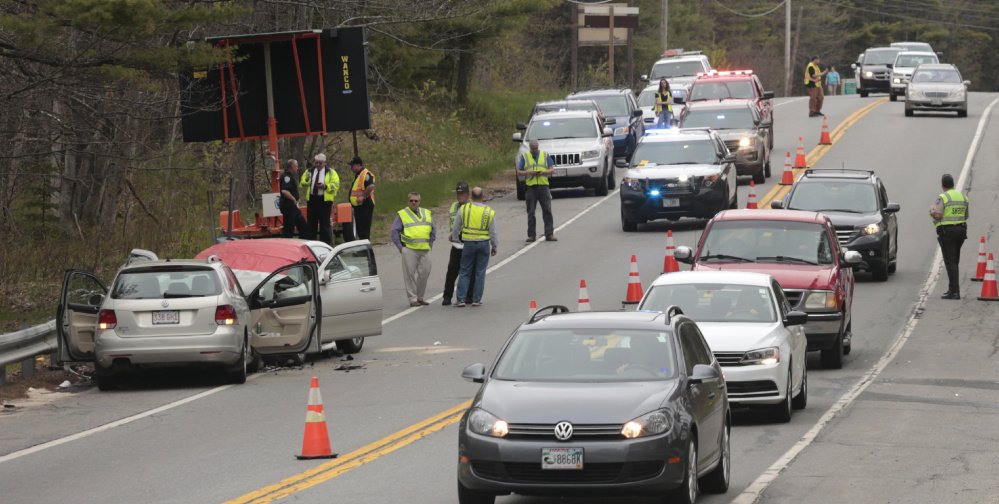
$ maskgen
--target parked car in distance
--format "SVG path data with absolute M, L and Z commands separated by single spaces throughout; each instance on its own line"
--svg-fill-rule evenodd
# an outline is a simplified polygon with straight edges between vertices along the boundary
M 852 267 L 861 261 L 859 252 L 841 250 L 831 219 L 822 213 L 791 210 L 727 210 L 717 215 L 707 225 L 695 252 L 686 246 L 678 246 L 675 251 L 676 260 L 692 265 L 692 271 L 741 271 L 767 273 L 775 277 L 783 288 L 792 309 L 808 313 L 808 321 L 804 328 L 807 335 L 807 350 L 821 350 L 822 367 L 835 369 L 842 368 L 843 356 L 850 352 L 852 341 L 852 302 L 855 282 Z
M 930 44 L 923 42 L 891 42 L 890 47 L 903 49 L 908 51 L 929 52 L 941 56 L 943 53 L 934 52 Z
M 614 158 L 622 157 L 630 159 L 638 140 L 644 133 L 643 111 L 638 107 L 633 91 L 627 88 L 594 88 L 577 91 L 568 95 L 565 99 L 591 99 L 596 102 L 607 119 L 614 119 L 613 136 Z
M 897 101 L 899 96 L 904 96 L 910 79 L 915 68 L 922 64 L 935 64 L 939 62 L 936 54 L 931 52 L 923 52 L 903 51 L 897 55 L 891 71 L 891 82 L 890 101 Z
M 680 129 L 695 128 L 709 128 L 717 132 L 730 152 L 736 155 L 736 166 L 738 175 L 751 175 L 755 184 L 762 184 L 771 174 L 771 143 L 772 123 L 762 117 L 751 100 L 722 100 L 720 101 L 699 101 L 690 103 L 681 117 L 679 125 Z
M 611 126 L 601 127 L 595 111 L 567 111 L 562 112 L 539 113 L 524 127 L 525 133 L 514 133 L 511 138 L 520 145 L 513 161 L 515 166 L 524 153 L 529 152 L 531 140 L 538 140 L 539 151 L 544 151 L 553 158 L 555 172 L 548 179 L 551 188 L 581 187 L 594 188 L 596 196 L 605 196 L 616 185 Z M 526 177 L 518 176 L 516 181 L 517 197 L 521 200 L 526 199 Z
M 807 380 L 806 337 L 803 326 L 809 315 L 792 309 L 780 285 L 772 275 L 758 273 L 703 271 L 663 274 L 646 290 L 637 310 L 661 311 L 675 305 L 698 324 L 715 357 L 725 372 L 731 408 L 751 408 L 768 410 L 777 422 L 790 422 L 793 409 L 803 409 L 807 403 Z
M 639 95 L 637 101 L 639 106 L 642 110 L 646 130 L 657 127 L 658 117 L 655 111 L 656 94 L 659 88 L 658 81 L 656 83 L 645 88 Z M 676 125 L 679 117 L 685 107 L 686 99 L 686 90 L 682 88 L 671 89 L 673 115 L 673 123 L 667 127 L 672 127 Z
M 896 56 L 906 49 L 898 47 L 882 47 L 880 48 L 870 48 L 860 55 L 857 62 L 850 65 L 855 71 L 857 82 L 857 92 L 861 98 L 866 98 L 871 93 L 891 93 L 891 72 Z
M 507 339 L 490 370 L 482 364 L 469 365 L 461 374 L 465 379 L 482 384 L 460 422 L 458 437 L 457 497 L 461 504 L 493 503 L 496 495 L 616 496 L 645 495 L 658 497 L 664 502 L 695 503 L 699 492 L 724 493 L 729 488 L 731 418 L 725 378 L 695 322 L 673 306 L 662 312 L 568 312 L 567 308 L 550 306 L 539 310 Z
M 898 256 L 898 236 L 897 213 L 900 209 L 899 204 L 890 201 L 883 181 L 870 170 L 818 169 L 809 169 L 798 179 L 784 199 L 773 201 L 770 207 L 823 212 L 833 223 L 841 248 L 861 253 L 862 261 L 853 268 L 870 270 L 875 280 L 884 281 L 896 271 Z
M 972 82 L 968 80 L 964 80 L 956 66 L 949 64 L 938 64 L 934 65 L 921 65 L 915 69 L 906 91 L 905 108 L 905 116 L 912 117 L 916 110 L 931 111 L 955 111 L 958 117 L 967 117 L 968 109 L 968 95 L 967 88 Z

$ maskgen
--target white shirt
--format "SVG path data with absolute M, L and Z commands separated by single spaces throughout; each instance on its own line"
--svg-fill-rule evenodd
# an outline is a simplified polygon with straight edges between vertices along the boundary
M 314 173 L 310 191 L 311 194 L 320 194 L 323 192 L 322 190 L 318 191 L 316 189 L 316 185 L 320 182 L 325 180 L 325 167 L 319 169 L 314 171 Z

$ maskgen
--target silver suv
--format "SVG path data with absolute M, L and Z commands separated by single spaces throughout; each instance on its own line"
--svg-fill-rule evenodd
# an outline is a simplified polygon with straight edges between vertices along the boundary
M 513 133 L 512 140 L 520 144 L 514 162 L 530 150 L 529 143 L 532 139 L 538 140 L 540 150 L 554 157 L 555 173 L 548 179 L 551 188 L 578 187 L 594 188 L 597 196 L 606 196 L 615 186 L 613 157 L 614 147 L 612 140 L 613 130 L 609 127 L 602 127 L 595 111 L 567 111 L 535 114 L 527 125 L 520 124 L 517 128 L 526 129 L 525 133 Z M 517 198 L 525 200 L 526 182 L 524 177 L 517 177 Z
M 771 174 L 771 121 L 765 121 L 752 100 L 724 100 L 714 102 L 702 101 L 689 104 L 680 120 L 679 128 L 709 128 L 716 130 L 730 151 L 736 155 L 736 164 L 739 175 L 752 175 L 755 184 L 762 184 Z
M 890 101 L 897 101 L 898 97 L 905 95 L 907 86 L 914 70 L 918 66 L 922 64 L 934 64 L 939 63 L 936 53 L 926 52 L 903 51 L 897 55 L 891 71 L 891 82 Z
M 706 73 L 713 69 L 709 62 L 708 57 L 700 51 L 679 52 L 671 50 L 654 64 L 650 74 L 641 76 L 641 80 L 652 83 L 656 83 L 665 76 L 672 89 L 681 88 L 687 91 L 700 73 Z

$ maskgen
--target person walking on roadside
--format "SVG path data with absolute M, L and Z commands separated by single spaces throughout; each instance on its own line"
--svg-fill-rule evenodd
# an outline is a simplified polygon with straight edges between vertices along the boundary
M 929 210 L 930 215 L 936 228 L 937 239 L 941 249 L 944 264 L 948 278 L 948 290 L 940 297 L 944 299 L 960 299 L 959 280 L 959 270 L 960 249 L 967 236 L 967 219 L 969 215 L 969 198 L 954 189 L 954 180 L 950 174 L 943 174 L 941 181 L 941 185 L 944 192 L 940 194 Z
M 327 160 L 323 152 L 315 155 L 312 168 L 303 174 L 300 185 L 306 192 L 309 239 L 317 239 L 332 245 L 332 235 L 331 214 L 334 200 L 339 188 L 339 177 L 336 171 L 327 167 Z
M 351 170 L 355 175 L 349 198 L 353 211 L 356 239 L 369 239 L 375 204 L 375 176 L 363 166 L 362 158 L 355 156 L 350 161 Z
M 525 192 L 528 227 L 527 231 L 528 237 L 526 242 L 536 242 L 536 206 L 540 203 L 542 211 L 546 241 L 557 241 L 554 235 L 553 219 L 551 209 L 551 196 L 548 179 L 554 172 L 554 160 L 547 152 L 539 150 L 539 144 L 535 138 L 529 141 L 530 150 L 518 158 L 516 169 L 516 175 L 526 177 L 526 188 Z
M 804 83 L 809 95 L 809 117 L 815 117 L 824 115 L 821 111 L 824 99 L 822 84 L 822 78 L 829 70 L 820 71 L 819 67 L 820 57 L 816 54 L 806 67 Z
M 462 206 L 455 220 L 455 224 L 451 236 L 453 241 L 461 241 L 464 245 L 462 255 L 455 307 L 466 307 L 466 299 L 471 298 L 473 307 L 481 306 L 487 265 L 490 257 L 496 255 L 498 250 L 498 238 L 495 223 L 495 211 L 483 203 L 483 193 L 481 188 L 476 187 L 471 190 L 471 202 Z M 475 278 L 474 291 L 469 295 L 469 288 L 472 276 Z
M 420 207 L 421 195 L 417 192 L 411 192 L 408 196 L 408 206 L 398 211 L 390 232 L 391 238 L 393 242 L 399 250 L 402 257 L 402 268 L 408 298 L 411 306 L 430 305 L 424 299 L 427 283 L 432 267 L 432 262 L 429 254 L 436 237 L 436 230 L 429 210 Z
M 661 78 L 659 85 L 659 89 L 656 93 L 656 99 L 654 111 L 658 119 L 657 127 L 664 128 L 672 128 L 672 122 L 673 113 L 672 104 L 672 93 L 668 82 L 665 78 Z
M 828 94 L 833 95 L 839 95 L 840 78 L 840 74 L 836 71 L 835 67 L 830 67 L 829 72 L 826 77 L 827 82 Z
M 455 189 L 456 199 L 452 204 L 449 210 L 449 214 L 450 232 L 448 238 L 452 245 L 445 280 L 442 305 L 447 306 L 452 304 L 451 300 L 454 294 L 456 281 L 459 276 L 463 249 L 464 245 L 458 240 L 453 239 L 452 235 L 455 228 L 455 221 L 459 211 L 469 201 L 469 187 L 467 183 L 463 181 L 459 181 Z M 475 281 L 475 277 L 470 275 L 469 282 L 468 291 L 474 291 Z M 472 300 L 467 298 L 462 300 L 469 304 Z
M 299 237 L 305 239 L 309 238 L 309 232 L 307 222 L 299 207 L 298 161 L 290 158 L 285 164 L 285 171 L 280 180 L 280 208 L 282 215 L 282 238 L 293 238 L 297 229 Z

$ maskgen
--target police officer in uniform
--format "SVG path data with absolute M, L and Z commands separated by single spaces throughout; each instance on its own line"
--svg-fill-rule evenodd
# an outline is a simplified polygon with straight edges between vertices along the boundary
M 453 297 L 455 288 L 456 281 L 460 272 L 462 253 L 464 245 L 458 240 L 452 238 L 451 233 L 449 233 L 449 240 L 452 244 L 445 280 L 442 305 L 447 306 L 452 304 L 451 298 Z M 449 220 L 450 226 L 449 231 L 453 232 L 455 228 L 455 220 L 460 210 L 469 200 L 469 187 L 467 183 L 463 181 L 459 181 L 455 187 L 456 201 L 453 202 L 449 210 Z M 468 291 L 473 292 L 474 290 L 475 280 L 474 276 L 470 276 Z M 470 298 L 462 300 L 468 303 L 472 302 Z
M 961 247 L 967 236 L 967 223 L 969 202 L 968 198 L 953 188 L 955 184 L 953 178 L 950 174 L 943 174 L 941 182 L 943 193 L 939 195 L 929 212 L 935 226 L 949 283 L 947 292 L 942 295 L 941 299 L 960 299 L 958 267 Z
M 537 139 L 532 139 L 529 144 L 530 150 L 517 159 L 516 175 L 526 177 L 526 190 L 525 190 L 528 225 L 526 242 L 536 242 L 536 220 L 535 213 L 536 207 L 539 202 L 542 210 L 546 241 L 557 241 L 553 234 L 554 230 L 551 208 L 551 196 L 548 177 L 554 174 L 554 159 L 544 151 L 539 151 L 539 145 Z
M 363 166 L 363 162 L 359 156 L 354 156 L 350 162 L 351 169 L 355 176 L 351 188 L 349 200 L 352 206 L 356 235 L 356 239 L 369 239 L 375 203 L 374 189 L 375 191 L 375 176 Z
M 285 164 L 286 169 L 280 180 L 280 208 L 283 219 L 282 238 L 293 238 L 297 229 L 300 238 L 309 238 L 307 224 L 299 208 L 298 175 L 298 161 L 290 158 Z
M 334 200 L 339 188 L 339 177 L 336 170 L 328 167 L 326 157 L 322 152 L 314 156 L 313 167 L 304 174 L 301 180 L 300 185 L 306 192 L 309 235 L 314 240 L 317 235 L 316 231 L 318 226 L 319 231 L 318 236 L 321 241 L 332 245 L 332 235 L 331 214 Z
M 432 265 L 430 254 L 436 235 L 436 231 L 430 211 L 420 207 L 421 195 L 417 192 L 411 192 L 408 196 L 408 206 L 398 211 L 390 233 L 391 239 L 399 250 L 402 257 L 402 268 L 408 298 L 411 306 L 430 305 L 424 298 L 428 279 L 431 271 Z

